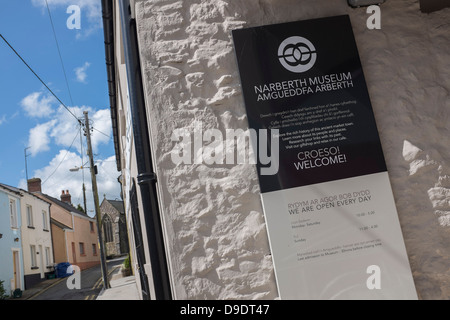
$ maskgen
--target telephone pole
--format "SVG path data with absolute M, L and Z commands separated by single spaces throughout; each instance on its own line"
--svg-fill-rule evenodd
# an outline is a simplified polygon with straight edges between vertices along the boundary
M 101 220 L 101 216 L 99 204 L 96 176 L 93 157 L 90 129 L 88 116 L 88 112 L 84 110 L 85 126 L 85 134 L 87 139 L 88 157 L 89 155 L 91 177 L 92 181 L 92 186 L 94 201 L 97 224 L 98 238 L 100 246 L 101 266 L 102 273 L 103 279 L 103 285 L 104 289 L 110 288 L 107 273 L 107 268 L 105 256 L 105 251 L 102 234 Z

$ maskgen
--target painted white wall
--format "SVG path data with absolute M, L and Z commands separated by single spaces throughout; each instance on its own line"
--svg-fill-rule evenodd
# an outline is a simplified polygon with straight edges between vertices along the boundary
M 449 134 L 450 50 L 450 10 L 446 9 L 430 14 L 421 14 L 417 0 L 388 1 L 381 6 L 381 30 L 370 30 L 365 26 L 369 16 L 364 8 L 354 9 L 348 7 L 346 1 L 268 0 L 137 1 L 136 8 L 140 51 L 152 151 L 158 182 L 161 209 L 174 295 L 175 299 L 274 299 L 278 297 L 255 168 L 251 165 L 174 165 L 169 155 L 174 145 L 171 139 L 172 131 L 201 121 L 206 128 L 217 128 L 223 132 L 227 129 L 248 128 L 231 34 L 232 29 L 344 14 L 350 15 L 384 151 L 412 270 L 420 299 L 449 299 L 450 251 L 448 245 L 450 238 L 450 179 L 448 138 Z M 127 174 L 136 174 L 132 164 Z M 129 151 L 132 144 L 128 144 L 123 151 Z M 131 150 L 131 162 L 135 158 Z

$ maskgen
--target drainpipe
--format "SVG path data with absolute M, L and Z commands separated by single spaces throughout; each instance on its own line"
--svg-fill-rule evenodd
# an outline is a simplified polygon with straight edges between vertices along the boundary
M 172 296 L 161 220 L 158 202 L 156 183 L 156 174 L 154 173 L 152 161 L 143 86 L 138 45 L 136 23 L 135 19 L 131 17 L 131 9 L 129 0 L 118 1 L 120 8 L 121 23 L 125 61 L 127 68 L 127 76 L 131 110 L 137 167 L 138 172 L 137 179 L 142 201 L 142 213 L 144 218 L 150 259 L 152 277 L 156 300 L 171 300 Z M 112 1 L 102 0 L 103 9 L 108 9 L 112 20 Z

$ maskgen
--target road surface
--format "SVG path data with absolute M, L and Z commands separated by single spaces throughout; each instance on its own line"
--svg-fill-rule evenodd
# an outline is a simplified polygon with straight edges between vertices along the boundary
M 100 265 L 81 271 L 80 276 L 79 288 L 69 289 L 68 284 L 69 277 L 67 277 L 55 285 L 44 290 L 33 298 L 33 300 L 95 300 L 103 287 L 102 274 Z M 120 258 L 107 261 L 108 274 L 110 274 L 117 270 L 124 261 L 125 257 Z M 75 284 L 74 280 L 71 284 Z

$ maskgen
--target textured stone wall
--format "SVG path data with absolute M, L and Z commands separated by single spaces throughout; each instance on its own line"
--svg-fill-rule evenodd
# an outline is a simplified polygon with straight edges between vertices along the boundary
M 100 210 L 103 220 L 106 214 L 109 218 L 111 223 L 112 229 L 113 241 L 104 243 L 106 244 L 106 251 L 108 256 L 114 256 L 123 254 L 128 252 L 127 247 L 127 234 L 123 232 L 125 230 L 120 230 L 121 226 L 120 225 L 125 223 L 124 220 L 125 219 L 123 215 L 121 216 L 120 212 L 105 198 L 102 202 L 100 206 Z M 105 230 L 103 227 L 103 240 L 107 241 L 106 240 Z
M 450 152 L 448 145 L 449 127 L 450 29 L 448 8 L 429 15 L 420 13 L 418 0 L 388 1 L 381 6 L 382 30 L 370 30 L 365 26 L 368 15 L 364 8 L 350 9 L 345 1 L 255 0 L 164 0 L 138 1 L 136 7 L 140 50 L 153 155 L 157 174 L 166 241 L 176 299 L 274 299 L 278 297 L 255 168 L 251 165 L 209 165 L 205 164 L 175 165 L 171 160 L 170 152 L 175 145 L 170 136 L 175 129 L 186 127 L 192 129 L 201 122 L 203 129 L 216 128 L 223 132 L 227 129 L 248 128 L 231 34 L 232 29 L 344 14 L 350 14 L 384 150 L 409 256 L 419 295 L 423 299 L 450 298 L 450 239 L 448 222 L 449 202 L 448 163 Z

